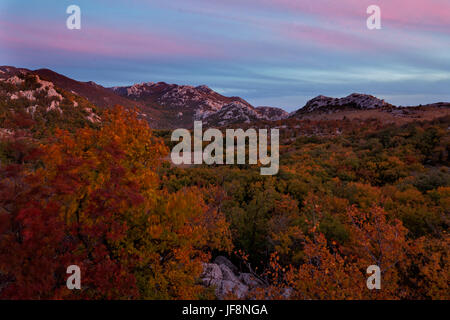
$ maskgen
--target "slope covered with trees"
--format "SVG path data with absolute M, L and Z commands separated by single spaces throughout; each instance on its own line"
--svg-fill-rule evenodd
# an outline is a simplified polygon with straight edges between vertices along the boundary
M 280 134 L 282 138 L 280 172 L 274 177 L 260 176 L 258 166 L 204 166 L 185 168 L 163 167 L 166 187 L 174 192 L 188 186 L 206 187 L 219 185 L 225 195 L 220 205 L 229 222 L 235 251 L 242 252 L 232 258 L 235 263 L 252 272 L 269 285 L 254 293 L 259 297 L 284 297 L 288 287 L 291 298 L 302 299 L 417 299 L 448 298 L 449 271 L 448 254 L 449 237 L 448 233 L 450 188 L 449 153 L 450 149 L 449 118 L 443 118 L 432 122 L 416 122 L 401 126 L 381 124 L 377 121 L 343 121 L 295 122 L 284 127 Z M 366 288 L 366 268 L 371 265 L 377 265 L 381 268 L 383 290 L 371 291 Z
M 450 138 L 448 117 L 426 122 L 414 122 L 403 125 L 387 125 L 375 120 L 318 121 L 291 119 L 272 124 L 281 127 L 280 170 L 277 176 L 261 176 L 257 165 L 175 167 L 165 159 L 169 150 L 169 132 L 151 130 L 147 122 L 140 120 L 137 111 L 120 107 L 99 111 L 100 121 L 91 122 L 83 111 L 71 113 L 75 101 L 87 108 L 89 103 L 65 91 L 59 91 L 61 112 L 39 110 L 32 116 L 27 110 L 29 101 L 16 99 L 14 109 L 5 100 L 0 101 L 0 124 L 9 131 L 0 135 L 0 297 L 11 299 L 214 299 L 214 291 L 200 283 L 203 265 L 219 255 L 226 255 L 241 269 L 260 279 L 262 285 L 248 293 L 248 298 L 337 299 L 449 299 L 448 229 L 450 205 L 450 177 L 449 164 Z M 66 267 L 73 264 L 80 265 L 82 272 L 82 290 L 67 290 L 66 285 Z M 382 272 L 382 290 L 372 291 L 366 288 L 366 270 L 369 265 L 378 265 Z M 37 84 L 36 78 L 24 78 L 16 84 L 1 84 L 25 92 Z M 40 104 L 52 103 L 47 88 Z

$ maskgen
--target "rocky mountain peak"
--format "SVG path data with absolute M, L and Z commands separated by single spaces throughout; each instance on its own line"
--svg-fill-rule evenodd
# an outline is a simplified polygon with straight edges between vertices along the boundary
M 305 106 L 297 112 L 304 113 L 308 113 L 316 111 L 324 111 L 329 112 L 336 111 L 340 110 L 344 108 L 350 108 L 364 110 L 380 108 L 391 106 L 393 106 L 378 98 L 371 95 L 357 93 L 353 93 L 343 98 L 334 98 L 320 95 L 308 101 Z
M 194 120 L 200 120 L 204 121 L 206 125 L 217 126 L 222 126 L 231 123 L 242 122 L 247 123 L 257 120 L 277 120 L 287 116 L 286 112 L 278 108 L 264 107 L 256 108 L 240 97 L 227 97 L 220 94 L 205 85 L 196 86 L 186 85 L 168 84 L 164 82 L 153 83 L 149 82 L 125 87 L 114 87 L 109 89 L 115 93 L 138 102 L 150 104 L 155 104 L 161 107 L 162 112 L 171 114 L 179 122 L 193 123 Z

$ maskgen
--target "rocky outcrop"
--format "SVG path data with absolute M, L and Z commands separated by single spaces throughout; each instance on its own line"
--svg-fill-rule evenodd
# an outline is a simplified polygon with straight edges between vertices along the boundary
M 19 114 L 24 111 L 31 115 L 32 120 L 38 117 L 47 120 L 54 121 L 54 113 L 56 113 L 62 118 L 68 121 L 69 117 L 75 121 L 88 121 L 92 123 L 99 123 L 101 119 L 97 112 L 95 106 L 86 107 L 81 110 L 76 110 L 81 101 L 86 102 L 82 97 L 74 93 L 70 93 L 54 84 L 52 81 L 44 80 L 40 75 L 33 71 L 25 69 L 19 69 L 7 66 L 0 66 L 0 100 L 4 100 L 9 106 L 9 112 Z M 82 104 L 89 105 L 87 102 Z
M 264 283 L 251 274 L 249 273 L 241 273 L 236 266 L 231 263 L 228 259 L 222 256 L 218 256 L 213 263 L 205 263 L 203 267 L 203 272 L 201 276 L 201 279 L 204 285 L 208 287 L 214 287 L 216 295 L 220 300 L 228 296 L 234 296 L 240 299 L 246 298 L 251 291 L 257 288 L 264 287 Z
M 317 112 L 324 113 L 333 113 L 342 111 L 346 109 L 361 110 L 369 110 L 387 108 L 394 108 L 396 107 L 376 97 L 370 95 L 354 93 L 342 98 L 334 98 L 321 95 L 309 100 L 304 107 L 292 114 L 291 117 L 300 117 L 303 115 Z
M 284 119 L 288 117 L 289 113 L 280 108 L 274 107 L 262 106 L 258 106 L 260 107 L 256 107 L 256 109 L 259 113 L 261 119 L 270 120 L 274 121 Z

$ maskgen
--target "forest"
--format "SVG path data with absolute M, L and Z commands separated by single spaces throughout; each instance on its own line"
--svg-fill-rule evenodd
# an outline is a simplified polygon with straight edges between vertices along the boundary
M 227 256 L 234 264 L 258 277 L 265 285 L 249 292 L 247 299 L 284 299 L 286 287 L 290 290 L 289 299 L 449 299 L 448 225 L 450 208 L 449 134 L 450 118 L 396 125 L 381 124 L 376 121 L 302 121 L 286 120 L 280 134 L 280 167 L 277 175 L 260 176 L 260 165 L 207 165 L 175 166 L 167 159 L 172 145 L 169 131 L 154 130 L 133 110 L 116 107 L 100 112 L 101 122 L 91 123 L 76 115 L 66 119 L 54 111 L 48 113 L 57 119 L 51 122 L 24 113 L 6 115 L 4 108 L 0 117 L 1 127 L 13 129 L 14 133 L 0 139 L 0 299 L 217 299 L 213 288 L 207 288 L 199 281 L 203 265 L 219 255 Z M 66 267 L 72 264 L 78 264 L 82 271 L 83 290 L 68 290 L 66 286 Z M 379 265 L 382 275 L 382 290 L 368 290 L 366 268 L 371 265 Z

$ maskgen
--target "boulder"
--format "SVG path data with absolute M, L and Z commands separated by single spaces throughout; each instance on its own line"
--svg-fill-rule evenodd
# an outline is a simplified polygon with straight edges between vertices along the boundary
M 226 280 L 238 283 L 239 281 L 238 277 L 237 277 L 231 269 L 227 266 L 223 264 L 220 264 L 219 266 L 223 276 L 223 280 Z
M 243 283 L 251 288 L 262 287 L 264 286 L 263 282 L 251 274 L 249 273 L 241 273 L 239 276 L 239 280 Z
M 225 281 L 222 281 L 221 287 L 216 290 L 216 293 L 219 298 L 222 298 L 230 294 L 234 294 L 237 298 L 242 299 L 240 298 L 245 298 L 248 292 L 248 287 L 239 282 L 236 282 L 228 280 L 223 280 Z
M 206 286 L 214 286 L 218 287 L 220 286 L 223 279 L 223 277 L 221 269 L 217 264 L 210 263 L 207 263 L 203 264 L 203 272 L 201 276 L 202 283 Z
M 214 263 L 204 263 L 201 278 L 202 284 L 208 287 L 214 285 L 216 295 L 220 300 L 231 294 L 235 295 L 239 299 L 246 298 L 249 292 L 254 289 L 260 287 L 264 287 L 264 283 L 251 274 L 249 273 L 240 273 L 238 268 L 232 264 L 230 260 L 222 256 L 218 256 L 214 261 Z
M 238 269 L 230 260 L 223 256 L 219 256 L 215 258 L 214 263 L 218 265 L 224 265 L 228 267 L 233 273 L 237 274 L 239 271 Z

